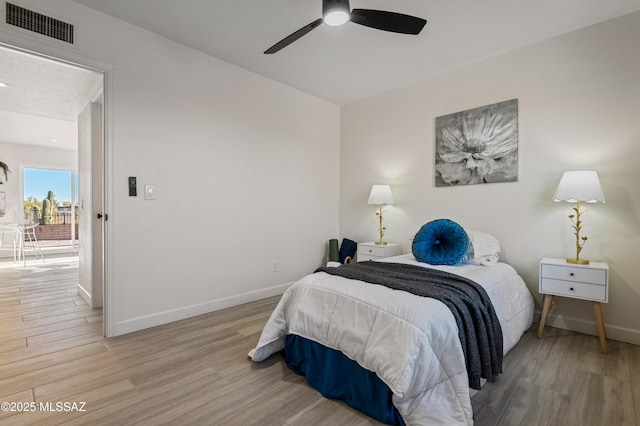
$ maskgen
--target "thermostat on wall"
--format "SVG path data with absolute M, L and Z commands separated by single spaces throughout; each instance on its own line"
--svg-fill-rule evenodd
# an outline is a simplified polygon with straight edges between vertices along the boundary
M 137 181 L 136 177 L 130 177 L 128 178 L 129 190 L 129 196 L 137 196 Z

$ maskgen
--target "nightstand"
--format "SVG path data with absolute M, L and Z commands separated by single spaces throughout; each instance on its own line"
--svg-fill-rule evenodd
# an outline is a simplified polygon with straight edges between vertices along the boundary
M 370 260 L 378 260 L 384 258 L 403 254 L 402 253 L 402 249 L 400 244 L 389 243 L 386 245 L 378 245 L 373 242 L 366 243 L 359 243 L 357 251 L 357 260 L 358 262 Z
M 542 337 L 548 316 L 554 296 L 559 296 L 592 301 L 593 308 L 599 336 L 601 352 L 607 354 L 605 327 L 600 303 L 608 303 L 608 263 L 592 262 L 587 265 L 571 264 L 562 259 L 545 258 L 540 261 L 539 280 L 539 292 L 544 295 L 544 302 L 537 337 Z

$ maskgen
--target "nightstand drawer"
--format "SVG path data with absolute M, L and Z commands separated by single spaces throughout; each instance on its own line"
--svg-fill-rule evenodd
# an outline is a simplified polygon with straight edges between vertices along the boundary
M 598 301 L 606 301 L 607 299 L 605 285 L 593 284 L 546 278 L 541 278 L 540 283 L 540 292 L 544 294 L 549 294 Z
M 398 244 L 390 243 L 386 245 L 377 245 L 372 242 L 367 243 L 362 243 L 358 244 L 357 255 L 357 261 L 359 262 L 371 260 L 379 260 L 387 257 L 396 256 L 402 254 L 402 247 Z
M 561 280 L 582 283 L 588 283 L 603 286 L 607 283 L 606 271 L 601 269 L 586 268 L 571 266 L 565 266 L 542 264 L 541 267 L 541 278 L 547 278 L 557 280 Z
M 357 260 L 358 262 L 362 262 L 372 260 L 377 260 L 382 258 L 383 257 L 372 256 L 365 254 L 358 254 Z
M 358 255 L 363 257 L 367 255 L 374 257 L 385 257 L 387 246 L 383 245 L 376 246 L 370 245 L 360 244 L 358 248 Z

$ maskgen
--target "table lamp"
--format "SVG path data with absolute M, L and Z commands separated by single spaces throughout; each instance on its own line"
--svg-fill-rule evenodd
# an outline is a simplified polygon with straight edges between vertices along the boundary
M 375 204 L 379 206 L 379 211 L 375 213 L 379 219 L 379 241 L 374 242 L 377 245 L 384 245 L 388 244 L 383 240 L 384 233 L 387 227 L 383 227 L 383 214 L 382 205 L 393 205 L 394 201 L 390 186 L 388 185 L 373 185 L 369 197 L 367 204 Z
M 587 240 L 586 236 L 580 236 L 580 232 L 583 227 L 581 216 L 586 210 L 581 210 L 580 203 L 584 202 L 588 203 L 605 202 L 605 198 L 600 183 L 597 172 L 593 171 L 568 171 L 563 174 L 553 197 L 553 201 L 558 202 L 564 201 L 577 203 L 573 209 L 575 213 L 568 216 L 572 224 L 572 228 L 576 237 L 576 254 L 575 258 L 567 258 L 566 261 L 573 264 L 589 264 L 589 260 L 580 259 L 580 253 Z

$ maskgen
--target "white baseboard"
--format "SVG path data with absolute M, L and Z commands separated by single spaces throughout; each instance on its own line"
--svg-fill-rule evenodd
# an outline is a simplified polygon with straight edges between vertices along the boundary
M 92 307 L 92 297 L 78 282 L 77 287 L 78 295 L 82 297 L 82 299 L 86 302 L 89 307 Z
M 192 317 L 243 304 L 282 294 L 293 282 L 223 298 L 208 301 L 198 304 L 185 307 L 133 318 L 117 322 L 114 328 L 114 334 L 107 337 L 113 337 L 181 320 Z
M 559 315 L 549 315 L 546 325 L 553 327 L 595 336 L 598 336 L 597 327 L 594 321 L 587 321 L 571 317 Z M 631 329 L 617 326 L 608 325 L 605 318 L 605 331 L 607 339 L 619 341 L 637 345 L 640 345 L 640 330 Z M 537 310 L 534 315 L 535 320 L 539 321 L 541 314 Z

